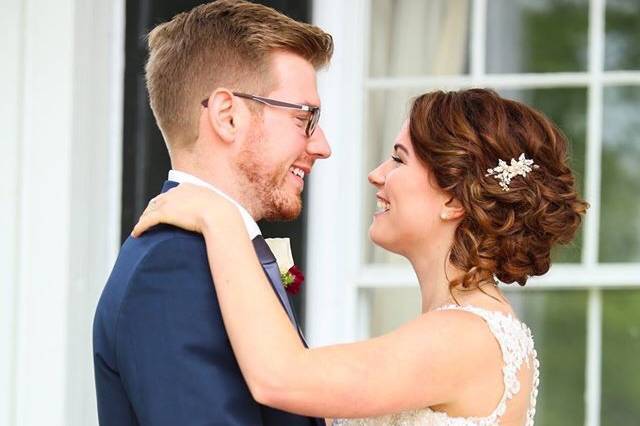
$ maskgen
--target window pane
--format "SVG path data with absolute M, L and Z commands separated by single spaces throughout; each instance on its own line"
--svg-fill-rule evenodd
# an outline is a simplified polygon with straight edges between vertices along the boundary
M 368 293 L 371 315 L 369 325 L 370 337 L 379 336 L 389 332 L 420 315 L 421 309 L 421 297 L 417 282 L 414 288 L 381 288 L 362 290 Z
M 606 15 L 605 64 L 605 69 L 610 70 L 635 70 L 640 69 L 640 36 L 640 2 L 637 0 L 607 0 L 606 5 Z
M 492 0 L 487 2 L 487 49 L 486 66 L 489 73 L 519 73 L 585 71 L 587 67 L 588 49 L 588 0 Z
M 542 112 L 555 122 L 567 137 L 569 141 L 569 152 L 570 164 L 575 175 L 579 194 L 584 195 L 585 155 L 587 90 L 583 88 L 555 88 L 551 89 L 504 90 L 500 92 L 503 96 L 520 101 Z M 582 227 L 572 243 L 566 246 L 557 246 L 552 253 L 552 262 L 566 262 L 579 263 L 581 259 L 582 241 Z
M 602 161 L 601 205 L 600 228 L 600 248 L 599 259 L 603 262 L 640 262 L 640 179 L 640 116 L 637 111 L 640 104 L 640 86 L 635 87 L 616 87 L 606 88 L 604 92 L 604 115 Z
M 524 292 L 515 289 L 507 294 L 520 317 L 532 330 L 536 348 L 541 365 L 540 372 L 540 391 L 536 408 L 536 425 L 584 425 L 585 364 L 586 360 L 586 319 L 587 293 L 583 291 L 546 291 Z
M 603 296 L 602 367 L 602 402 L 601 421 L 602 426 L 612 426 L 636 424 L 640 416 L 640 407 L 637 403 L 640 398 L 640 369 L 637 362 L 640 358 L 640 290 L 627 290 L 625 291 L 607 291 Z
M 369 74 L 373 77 L 460 74 L 467 72 L 470 6 L 470 0 L 374 0 L 371 4 Z
M 368 173 L 384 160 L 390 157 L 395 138 L 399 132 L 402 124 L 408 115 L 413 98 L 424 92 L 417 89 L 410 90 L 376 90 L 370 92 L 368 102 L 369 106 L 364 147 L 365 147 L 364 172 Z M 376 200 L 375 196 L 376 190 L 371 184 L 365 184 L 362 214 L 365 215 L 363 221 L 364 228 L 362 234 L 364 239 L 363 243 L 365 262 L 373 263 L 405 262 L 403 258 L 373 245 L 368 238 L 368 229 L 371 223 L 373 214 L 376 210 Z

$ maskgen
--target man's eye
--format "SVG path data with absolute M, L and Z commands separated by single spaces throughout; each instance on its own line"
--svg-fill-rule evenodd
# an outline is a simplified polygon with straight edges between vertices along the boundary
M 306 126 L 307 120 L 307 118 L 305 117 L 300 117 L 296 116 L 295 118 L 298 123 L 298 125 L 302 127 L 302 126 Z

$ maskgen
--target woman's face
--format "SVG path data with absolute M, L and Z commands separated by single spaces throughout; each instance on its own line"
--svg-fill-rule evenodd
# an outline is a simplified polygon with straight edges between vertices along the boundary
M 405 121 L 395 141 L 393 151 L 390 157 L 368 174 L 368 181 L 377 188 L 378 209 L 375 213 L 369 231 L 370 238 L 376 244 L 390 251 L 406 256 L 415 248 L 419 248 L 425 243 L 435 243 L 442 234 L 444 225 L 441 215 L 449 197 L 435 184 L 435 180 L 429 171 L 416 156 L 409 136 L 408 121 Z

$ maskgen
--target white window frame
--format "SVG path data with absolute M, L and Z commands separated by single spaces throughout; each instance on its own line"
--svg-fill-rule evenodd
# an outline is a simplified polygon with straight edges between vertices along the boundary
M 363 169 L 365 124 L 365 110 L 369 90 L 410 88 L 418 90 L 488 87 L 500 89 L 524 89 L 566 87 L 585 87 L 588 93 L 587 117 L 585 197 L 591 205 L 583 226 L 582 264 L 555 264 L 546 275 L 532 279 L 524 291 L 571 289 L 588 291 L 587 321 L 585 426 L 600 426 L 602 338 L 602 290 L 640 288 L 640 263 L 598 263 L 603 104 L 603 88 L 624 85 L 640 85 L 640 71 L 604 71 L 605 0 L 589 0 L 589 46 L 588 69 L 584 72 L 525 74 L 487 74 L 485 68 L 485 48 L 487 0 L 472 0 L 470 72 L 464 75 L 444 76 L 368 78 L 368 68 L 370 0 L 323 0 L 314 2 L 313 22 L 334 35 L 335 52 L 331 67 L 320 78 L 320 91 L 323 102 L 323 127 L 332 145 L 333 157 L 319 165 L 310 180 L 308 243 L 308 279 L 306 313 L 307 335 L 314 345 L 355 340 L 369 335 L 370 305 L 369 288 L 416 288 L 416 278 L 412 271 L 404 265 L 382 264 L 366 264 L 362 262 L 363 222 L 362 203 L 367 171 Z

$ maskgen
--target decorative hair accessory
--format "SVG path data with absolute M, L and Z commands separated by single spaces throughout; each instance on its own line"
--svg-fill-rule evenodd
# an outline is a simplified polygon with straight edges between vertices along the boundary
M 538 165 L 534 164 L 534 160 L 526 158 L 523 152 L 517 160 L 512 157 L 510 165 L 503 160 L 499 158 L 498 167 L 487 169 L 488 173 L 484 176 L 494 176 L 495 179 L 499 180 L 499 184 L 505 192 L 510 190 L 509 184 L 514 177 L 519 175 L 525 177 L 534 169 L 540 168 Z

